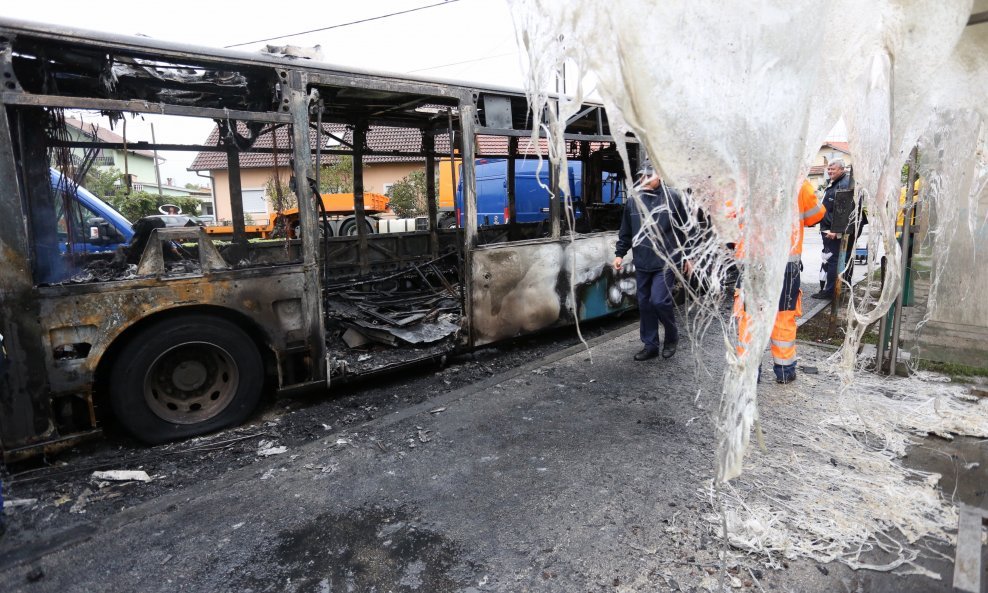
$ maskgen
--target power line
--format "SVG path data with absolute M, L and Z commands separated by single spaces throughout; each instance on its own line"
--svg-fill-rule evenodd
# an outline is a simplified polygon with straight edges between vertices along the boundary
M 508 56 L 517 55 L 517 51 L 510 52 L 461 61 L 411 70 L 404 72 L 407 74 L 432 70 L 453 66 L 466 64 L 488 60 Z
M 378 20 L 443 5 L 451 4 L 461 0 L 445 0 L 442 2 L 397 12 L 339 24 L 321 28 L 256 40 L 225 46 L 225 48 L 231 48 L 258 43 L 276 40 L 296 36 L 317 32 L 325 31 L 337 28 Z

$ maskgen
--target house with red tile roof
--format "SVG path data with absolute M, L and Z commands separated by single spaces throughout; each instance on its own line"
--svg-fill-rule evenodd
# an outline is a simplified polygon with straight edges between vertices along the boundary
M 202 202 L 201 211 L 202 215 L 210 216 L 213 212 L 212 199 L 209 191 L 188 188 L 176 185 L 172 178 L 162 178 L 159 189 L 158 178 L 155 168 L 155 157 L 160 166 L 166 159 L 150 150 L 105 148 L 97 149 L 91 165 L 92 169 L 107 171 L 114 170 L 130 176 L 132 190 L 136 192 L 160 193 L 165 196 L 196 197 Z M 126 144 L 129 139 L 112 131 L 105 125 L 101 125 L 98 120 L 92 122 L 70 117 L 65 117 L 66 129 L 72 141 L 95 141 L 113 144 Z M 85 157 L 85 149 L 73 148 L 70 155 L 74 165 L 78 165 Z
M 258 136 L 250 148 L 258 152 L 241 152 L 239 156 L 244 212 L 254 224 L 266 224 L 274 213 L 266 188 L 276 174 L 286 185 L 292 173 L 289 162 L 290 128 L 282 125 L 274 134 L 266 132 Z M 422 151 L 421 133 L 416 128 L 382 127 L 369 127 L 366 138 L 366 148 L 375 153 L 364 156 L 364 191 L 385 194 L 393 184 L 416 170 L 425 171 L 425 157 L 419 156 Z M 228 165 L 226 151 L 199 152 L 188 169 L 192 171 L 206 171 L 212 179 L 217 221 L 229 221 L 232 215 L 230 201 Z M 342 124 L 324 124 L 321 140 L 323 150 L 349 150 L 352 145 L 353 131 Z M 501 136 L 479 136 L 477 144 L 478 157 L 506 155 L 509 138 Z M 449 155 L 449 136 L 444 134 L 435 137 L 435 148 L 437 155 Z M 535 158 L 536 151 L 529 138 L 520 138 L 517 153 Z M 214 128 L 205 142 L 209 146 L 220 145 L 218 128 Z M 338 163 L 340 156 L 323 153 L 320 161 L 325 165 Z M 317 129 L 310 125 L 310 144 L 315 148 L 317 141 Z M 237 123 L 240 135 L 247 135 L 248 131 L 244 123 Z M 539 143 L 544 155 L 548 146 L 543 138 Z M 440 187 L 438 191 L 451 193 L 453 189 Z
M 147 150 L 125 150 L 120 149 L 100 148 L 96 155 L 92 165 L 94 168 L 107 170 L 113 167 L 123 173 L 126 168 L 133 181 L 154 184 L 156 179 L 154 153 Z M 95 141 L 119 144 L 123 144 L 125 139 L 97 121 L 89 122 L 67 116 L 64 121 L 71 140 L 76 141 Z M 72 159 L 77 164 L 83 159 L 84 149 L 77 148 L 72 150 Z M 159 157 L 160 162 L 165 160 Z
M 265 224 L 274 213 L 265 188 L 276 175 L 286 184 L 291 176 L 290 151 L 291 134 L 289 126 L 281 126 L 273 133 L 262 133 L 250 147 L 264 152 L 240 152 L 239 157 L 244 211 L 255 224 Z M 364 191 L 383 194 L 390 190 L 391 185 L 414 171 L 425 169 L 425 157 L 409 154 L 422 152 L 420 133 L 416 129 L 372 127 L 367 132 L 366 147 L 376 154 L 364 156 Z M 231 217 L 228 165 L 226 151 L 208 152 L 203 151 L 197 154 L 188 170 L 206 171 L 213 180 L 217 221 L 228 221 Z M 324 124 L 321 142 L 323 151 L 348 150 L 352 146 L 353 132 L 342 124 Z M 448 153 L 448 139 L 444 136 L 436 136 L 436 150 L 441 154 Z M 325 166 L 337 163 L 341 156 L 323 153 L 320 160 Z M 204 143 L 219 146 L 219 129 L 214 128 Z M 310 144 L 315 148 L 317 141 L 317 131 L 313 125 L 310 129 Z M 246 136 L 247 128 L 240 122 L 238 131 Z
M 826 169 L 829 163 L 838 158 L 842 159 L 847 167 L 852 165 L 852 156 L 847 142 L 832 141 L 828 141 L 821 146 L 808 173 L 808 178 L 816 189 L 827 186 L 828 178 L 826 174 Z

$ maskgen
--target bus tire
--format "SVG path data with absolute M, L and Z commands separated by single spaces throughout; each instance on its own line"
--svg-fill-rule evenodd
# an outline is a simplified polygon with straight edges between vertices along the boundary
M 125 348 L 113 367 L 110 378 L 110 404 L 115 417 L 127 432 L 145 443 L 156 444 L 203 434 L 242 423 L 257 406 L 264 384 L 264 364 L 257 346 L 248 334 L 231 322 L 218 317 L 200 314 L 192 314 L 160 321 L 142 330 Z

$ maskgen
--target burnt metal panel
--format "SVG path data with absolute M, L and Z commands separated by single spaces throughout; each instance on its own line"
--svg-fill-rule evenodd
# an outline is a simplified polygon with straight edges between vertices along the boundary
M 81 393 L 89 396 L 94 373 L 110 345 L 134 324 L 157 314 L 181 314 L 183 307 L 216 307 L 238 312 L 256 324 L 267 338 L 268 344 L 276 353 L 299 346 L 285 330 L 296 329 L 275 304 L 299 298 L 304 294 L 305 281 L 301 266 L 290 265 L 217 272 L 206 279 L 203 275 L 170 279 L 146 278 L 125 281 L 39 287 L 43 356 L 53 393 Z M 57 341 L 71 335 L 70 330 L 82 328 L 81 333 L 91 339 L 87 356 L 72 359 L 56 358 Z
M 427 156 L 425 176 L 426 188 L 426 197 L 429 221 L 431 252 L 433 259 L 438 255 L 438 237 L 437 233 L 438 219 L 438 196 L 436 190 L 436 170 L 435 147 L 435 138 L 432 133 L 422 132 L 422 147 Z
M 365 205 L 363 169 L 363 153 L 366 143 L 367 124 L 363 121 L 357 123 L 353 131 L 353 156 L 352 160 L 353 176 L 353 194 L 354 212 L 358 242 L 358 249 L 361 271 L 365 273 L 369 271 L 367 255 L 368 249 L 366 220 L 367 220 Z
M 513 129 L 512 111 L 511 100 L 507 97 L 488 94 L 482 95 L 484 122 L 486 127 L 492 128 Z
M 460 108 L 461 136 L 463 140 L 460 147 L 463 194 L 464 260 L 464 278 L 468 279 L 473 276 L 473 252 L 477 244 L 477 220 L 475 155 L 476 121 L 477 114 L 476 107 L 471 103 L 461 103 Z M 474 282 L 463 282 L 464 300 L 464 317 L 470 322 L 473 318 L 472 314 Z M 476 345 L 472 323 L 470 331 L 466 332 L 468 347 Z
M 472 304 L 470 321 L 475 346 L 482 345 L 552 327 L 572 323 L 577 319 L 592 319 L 634 307 L 634 276 L 618 275 L 611 266 L 617 235 L 613 232 L 579 236 L 574 240 L 520 242 L 478 248 L 472 252 L 473 266 L 470 279 Z M 571 295 L 571 281 L 576 285 Z
M 129 329 L 147 318 L 180 314 L 188 307 L 211 307 L 235 312 L 254 323 L 281 364 L 289 353 L 309 346 L 308 321 L 301 323 L 296 312 L 302 310 L 308 280 L 301 265 L 291 265 L 218 272 L 208 277 L 196 276 L 164 280 L 147 278 L 113 282 L 27 287 L 22 280 L 20 294 L 9 291 L 14 285 L 4 284 L 2 308 L 5 340 L 10 356 L 9 372 L 2 378 L 4 388 L 0 394 L 0 442 L 7 457 L 19 449 L 41 450 L 34 446 L 60 441 L 73 435 L 61 434 L 53 423 L 52 402 L 60 397 L 78 398 L 90 411 L 81 421 L 90 423 L 88 435 L 96 425 L 92 410 L 92 385 L 95 373 L 111 345 Z M 317 381 L 324 370 L 317 361 L 309 376 L 296 377 L 297 382 Z M 85 425 L 75 427 L 79 434 L 87 433 Z M 34 313 L 25 307 L 24 300 L 34 306 Z
M 51 407 L 44 364 L 44 354 L 41 344 L 42 329 L 39 322 L 39 305 L 33 284 L 31 254 L 27 231 L 28 218 L 20 191 L 22 180 L 18 174 L 8 115 L 10 111 L 0 99 L 0 176 L 5 182 L 0 184 L 0 260 L 0 328 L 8 358 L 5 372 L 0 375 L 0 444 L 4 450 L 31 436 L 49 434 L 52 428 L 49 422 Z
M 431 254 L 430 233 L 422 231 L 403 233 L 375 233 L 367 236 L 366 264 L 372 273 L 377 273 L 395 270 L 434 259 Z M 349 237 L 331 237 L 325 241 L 328 248 L 326 263 L 327 273 L 332 278 L 356 276 L 361 273 L 361 260 L 359 256 L 359 241 L 356 236 Z M 451 231 L 438 231 L 440 255 L 449 254 L 455 249 L 451 243 L 456 237 L 456 233 Z
M 447 104 L 453 104 L 469 95 L 469 90 L 463 87 L 440 83 L 435 83 L 383 76 L 364 75 L 357 73 L 336 73 L 321 71 L 313 71 L 310 76 L 310 82 L 314 85 L 323 85 L 345 89 L 360 89 L 362 97 L 372 97 L 365 92 L 371 90 L 382 91 L 381 97 L 399 93 L 416 95 L 434 100 L 446 99 Z
M 232 135 L 224 135 L 224 140 L 226 147 L 228 178 L 228 188 L 230 200 L 233 236 L 232 241 L 240 250 L 244 250 L 248 241 L 245 232 L 245 222 L 244 218 L 242 184 L 238 148 L 232 140 Z M 224 125 L 231 125 L 229 121 Z
M 0 92 L 0 100 L 10 105 L 53 107 L 107 111 L 122 111 L 181 116 L 206 117 L 214 119 L 271 122 L 291 122 L 290 115 L 273 112 L 257 112 L 174 105 L 138 100 L 124 100 L 66 96 L 36 95 L 11 91 Z
M 310 177 L 314 179 L 309 130 L 310 121 L 309 112 L 310 97 L 307 91 L 307 75 L 303 72 L 289 71 L 282 84 L 287 84 L 286 100 L 288 110 L 292 116 L 292 130 L 294 145 L 294 175 L 297 181 L 296 190 L 300 222 L 304 233 L 302 242 L 303 258 L 302 289 L 301 293 L 303 321 L 307 330 L 306 346 L 312 357 L 312 379 L 326 379 L 329 373 L 324 362 L 326 358 L 325 331 L 323 316 L 320 270 L 317 253 L 319 234 L 317 230 L 318 218 L 316 200 L 307 181 Z
M 488 135 L 511 136 L 529 138 L 532 136 L 531 130 L 518 129 L 514 130 L 485 126 L 478 126 L 474 132 L 478 134 Z M 595 142 L 610 142 L 615 139 L 611 136 L 607 135 L 587 134 L 580 134 L 569 131 L 564 134 L 564 140 L 583 140 Z M 630 137 L 625 140 L 630 143 L 635 143 L 634 139 Z M 544 138 L 546 133 L 542 132 L 538 135 Z
M 229 266 L 209 238 L 204 228 L 196 226 L 192 227 L 166 228 L 153 229 L 137 268 L 137 275 L 143 276 L 164 274 L 166 269 L 162 245 L 163 241 L 193 240 L 197 241 L 197 248 L 200 269 L 207 273 L 229 269 Z

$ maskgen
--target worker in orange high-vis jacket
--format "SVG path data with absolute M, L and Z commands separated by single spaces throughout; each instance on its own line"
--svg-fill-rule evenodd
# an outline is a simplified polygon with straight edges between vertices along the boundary
M 779 306 L 771 336 L 771 350 L 773 358 L 773 369 L 778 383 L 790 383 L 796 379 L 796 350 L 797 318 L 802 314 L 800 282 L 801 258 L 804 228 L 814 226 L 822 220 L 826 212 L 825 208 L 818 200 L 811 184 L 807 179 L 801 186 L 798 196 L 800 223 L 792 231 L 789 258 L 785 271 Z M 735 300 L 735 313 L 739 319 L 739 350 L 749 343 L 751 338 L 747 330 L 749 318 L 743 307 L 740 295 L 736 293 Z

